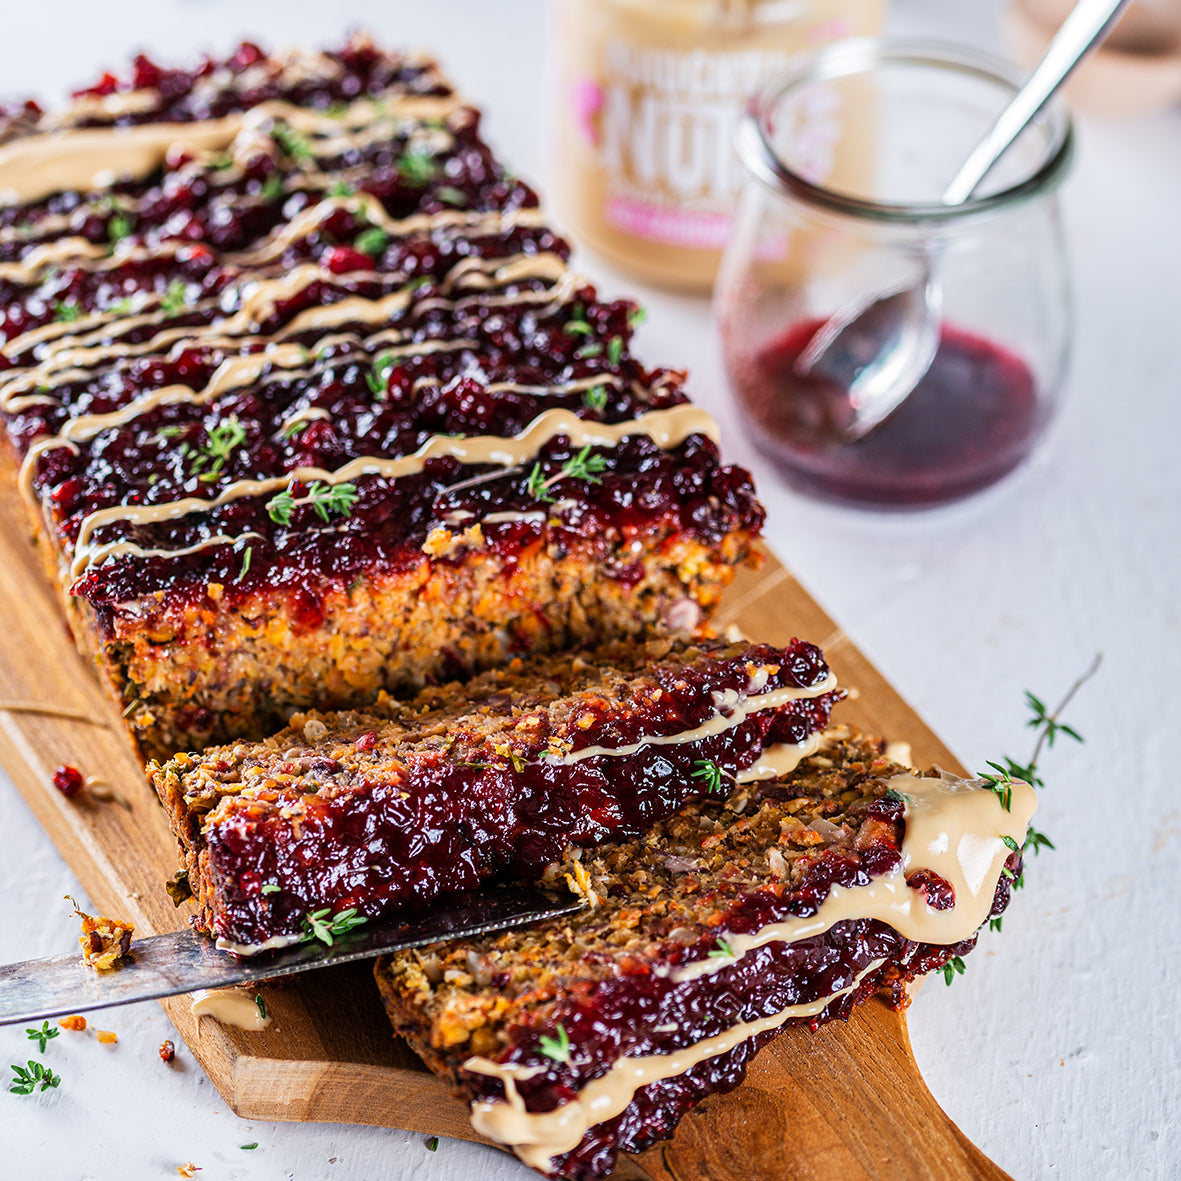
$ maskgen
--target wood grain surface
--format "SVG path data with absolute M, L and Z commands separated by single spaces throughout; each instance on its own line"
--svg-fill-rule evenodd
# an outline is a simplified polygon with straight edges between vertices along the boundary
M 174 908 L 162 885 L 178 866 L 173 837 L 122 731 L 121 721 L 73 644 L 29 538 L 25 510 L 7 481 L 0 490 L 0 600 L 7 608 L 0 648 L 0 761 L 100 911 L 134 921 L 140 935 L 179 929 L 188 922 L 190 907 Z M 920 1179 L 1005 1178 L 961 1134 L 932 1100 L 913 1062 L 904 1017 L 873 1001 L 846 1023 L 833 1023 L 817 1032 L 789 1029 L 758 1056 L 743 1087 L 710 1100 L 684 1120 L 673 1140 L 622 1162 L 617 1176 L 667 1181 Z M 161 1002 L 172 1022 L 230 1107 L 243 1118 L 368 1124 L 476 1140 L 466 1112 L 390 1031 L 367 964 L 316 971 L 262 990 L 273 1024 L 262 1033 L 246 1033 L 193 1017 L 185 996 Z M 797 634 L 821 645 L 851 698 L 841 709 L 839 719 L 911 743 L 916 761 L 957 769 L 956 760 L 783 567 L 771 558 L 760 572 L 742 572 L 729 592 L 717 624 L 778 644 Z M 117 788 L 120 800 L 65 799 L 51 785 L 52 770 L 67 762 Z M 54 716 L 12 708 L 21 702 L 72 711 L 77 717 Z

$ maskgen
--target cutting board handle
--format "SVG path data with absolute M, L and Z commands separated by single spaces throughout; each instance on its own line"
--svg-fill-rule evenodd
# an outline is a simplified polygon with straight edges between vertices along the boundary
M 674 1139 L 621 1162 L 616 1178 L 663 1181 L 1012 1181 L 968 1140 L 932 1098 L 914 1062 L 904 1014 L 875 999 L 861 1007 L 847 1023 L 835 1022 L 815 1032 L 791 1030 L 764 1049 L 755 1060 L 741 1089 L 711 1098 L 682 1121 Z

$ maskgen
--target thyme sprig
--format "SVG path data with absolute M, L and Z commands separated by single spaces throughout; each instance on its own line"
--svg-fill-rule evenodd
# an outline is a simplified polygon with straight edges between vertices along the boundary
M 25 1030 L 29 1040 L 38 1042 L 39 1053 L 45 1052 L 48 1041 L 59 1036 L 60 1030 L 49 1027 L 48 1021 L 44 1021 L 41 1029 L 30 1028 Z
M 356 909 L 351 907 L 334 915 L 329 907 L 303 915 L 303 931 L 301 942 L 306 943 L 318 940 L 328 946 L 332 946 L 335 938 L 367 922 L 366 917 L 357 914 Z
M 707 953 L 707 958 L 713 957 L 722 958 L 738 958 L 737 953 L 730 943 L 722 937 L 716 937 L 715 942 L 716 946 Z
M 965 964 L 963 959 L 959 956 L 955 956 L 944 965 L 940 970 L 944 978 L 945 984 L 950 986 L 956 974 L 962 975 L 965 970 Z
M 16 1064 L 11 1064 L 11 1068 L 14 1072 L 14 1079 L 10 1081 L 9 1092 L 16 1094 L 27 1095 L 39 1088 L 43 1093 L 46 1089 L 59 1087 L 61 1081 L 60 1077 L 42 1064 L 33 1060 L 27 1060 L 27 1068 Z
M 306 136 L 288 124 L 277 120 L 273 125 L 271 133 L 272 137 L 286 155 L 292 159 L 302 164 L 307 164 L 314 161 L 314 155 L 309 141 Z
M 372 363 L 370 370 L 366 375 L 366 382 L 371 392 L 379 399 L 383 399 L 387 396 L 389 375 L 395 367 L 396 361 L 395 354 L 391 351 L 386 351 L 379 354 Z
M 349 516 L 359 495 L 354 484 L 347 482 L 331 485 L 316 481 L 310 485 L 306 496 L 297 498 L 289 487 L 267 502 L 266 509 L 272 521 L 285 527 L 290 525 L 294 508 L 307 503 L 322 520 L 329 521 L 332 515 Z
M 359 252 L 374 257 L 382 254 L 390 240 L 390 234 L 380 226 L 370 226 L 359 234 L 354 241 L 353 246 Z
M 605 409 L 608 401 L 608 392 L 605 385 L 596 385 L 585 391 L 583 397 L 583 403 L 586 408 L 595 412 L 600 413 Z
M 533 498 L 544 503 L 552 503 L 556 498 L 548 491 L 552 486 L 562 480 L 569 479 L 581 480 L 595 485 L 601 482 L 599 474 L 606 469 L 607 463 L 604 456 L 591 453 L 591 447 L 588 443 L 580 452 L 566 461 L 557 473 L 547 478 L 544 477 L 540 462 L 535 463 L 528 478 L 527 490 Z
M 694 769 L 690 778 L 704 780 L 707 793 L 722 793 L 725 789 L 725 780 L 731 777 L 717 762 L 709 760 L 697 760 L 694 764 Z
M 208 483 L 216 481 L 223 471 L 234 452 L 246 439 L 247 431 L 236 415 L 231 415 L 206 431 L 206 441 L 198 448 L 193 448 L 187 443 L 182 443 L 177 453 L 188 460 L 190 475 L 196 475 L 201 482 Z
M 182 279 L 173 279 L 169 283 L 161 299 L 160 310 L 165 316 L 172 317 L 179 315 L 188 306 L 187 293 L 187 284 Z
M 558 1063 L 565 1063 L 569 1061 L 571 1053 L 571 1043 L 564 1024 L 557 1024 L 557 1038 L 547 1035 L 542 1035 L 539 1040 L 539 1050 L 542 1055 Z
M 413 187 L 423 188 L 435 177 L 437 166 L 433 154 L 420 146 L 409 150 L 401 155 L 394 163 L 400 180 Z

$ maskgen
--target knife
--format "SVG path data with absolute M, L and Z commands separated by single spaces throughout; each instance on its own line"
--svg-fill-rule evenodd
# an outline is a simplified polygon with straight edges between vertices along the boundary
M 88 967 L 78 952 L 0 966 L 0 1025 L 37 1020 L 191 992 L 259 981 L 358 960 L 374 958 L 385 953 L 515 927 L 576 912 L 585 905 L 577 900 L 555 902 L 553 894 L 531 887 L 504 887 L 493 892 L 458 895 L 418 913 L 412 921 L 368 923 L 334 939 L 330 946 L 314 941 L 246 958 L 218 949 L 209 937 L 189 929 L 136 939 L 118 969 L 100 972 Z

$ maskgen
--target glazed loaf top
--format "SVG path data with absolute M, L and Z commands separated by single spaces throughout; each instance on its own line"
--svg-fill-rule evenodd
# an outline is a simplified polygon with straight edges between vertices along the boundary
M 43 510 L 59 553 L 64 585 L 97 606 L 123 604 L 152 595 L 196 597 L 215 583 L 230 600 L 269 585 L 351 580 L 374 569 L 397 569 L 466 535 L 512 553 L 547 528 L 583 536 L 606 531 L 678 530 L 712 544 L 736 529 L 756 534 L 763 518 L 745 471 L 720 466 L 710 417 L 686 403 L 682 372 L 645 368 L 630 353 L 636 305 L 605 300 L 567 267 L 568 245 L 543 222 L 533 190 L 499 165 L 479 135 L 479 114 L 458 97 L 430 60 L 385 52 L 357 37 L 336 52 L 269 57 L 251 45 L 192 70 L 164 70 L 140 57 L 129 79 L 106 76 L 54 118 L 33 104 L 0 109 L 0 407 L 28 494 Z

